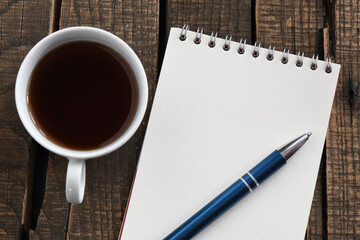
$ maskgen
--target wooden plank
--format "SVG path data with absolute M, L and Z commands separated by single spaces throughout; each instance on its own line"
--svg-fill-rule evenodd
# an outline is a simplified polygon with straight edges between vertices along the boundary
M 35 166 L 35 172 L 37 173 L 41 171 L 43 175 L 37 183 L 35 180 L 33 187 L 39 193 L 43 193 L 44 202 L 41 196 L 35 196 L 36 191 L 34 191 L 33 196 L 32 213 L 36 215 L 36 222 L 32 222 L 32 228 L 29 232 L 29 239 L 65 239 L 70 204 L 67 203 L 64 197 L 65 184 L 64 181 L 64 171 L 66 173 L 67 161 L 58 161 L 57 157 L 51 153 L 46 161 L 47 165 L 46 169 L 41 169 L 42 166 Z M 51 6 L 51 12 L 49 24 L 49 34 L 58 30 L 60 9 L 61 5 L 61 0 L 53 0 Z M 38 159 L 37 163 L 46 163 Z
M 240 40 L 240 38 L 245 38 L 251 43 L 251 0 L 245 0 L 241 1 L 237 0 L 228 1 L 224 0 L 185 0 L 187 1 L 179 0 L 168 0 L 167 7 L 167 33 L 171 27 L 182 27 L 185 23 L 190 24 L 191 29 L 196 31 L 197 27 L 201 27 L 204 29 L 204 33 L 209 34 L 213 31 L 218 31 L 219 35 L 217 36 L 224 38 L 228 34 L 233 36 L 233 40 Z
M 0 1 L 0 105 L 0 213 L 0 239 L 16 239 L 20 225 L 25 222 L 25 228 L 29 227 L 28 218 L 22 218 L 23 204 L 26 211 L 26 216 L 28 217 L 29 208 L 23 203 L 25 190 L 25 186 L 27 181 L 29 146 L 31 141 L 30 137 L 22 125 L 16 111 L 14 95 L 15 82 L 18 69 L 23 59 L 32 46 L 42 38 L 48 34 L 49 28 L 49 22 L 51 11 L 51 1 L 40 0 L 34 1 L 32 0 Z M 32 187 L 29 181 L 28 190 Z
M 318 0 L 316 1 L 298 1 L 288 0 L 284 1 L 278 0 L 273 0 L 271 1 L 257 1 L 256 6 L 256 29 L 257 41 L 263 43 L 266 47 L 270 44 L 276 44 L 276 48 L 279 50 L 286 48 L 290 49 L 292 53 L 298 53 L 298 51 L 304 51 L 305 56 L 312 56 L 312 54 L 318 53 L 318 49 L 323 47 L 323 43 L 318 41 L 318 31 L 323 28 L 325 23 L 325 7 L 323 1 Z
M 66 160 L 59 157 L 52 153 L 50 153 L 48 161 L 48 166 L 47 170 L 44 200 L 37 221 L 35 230 L 30 230 L 29 234 L 31 239 L 65 239 L 67 227 L 70 204 L 67 203 L 65 196 L 65 175 L 67 164 Z
M 296 53 L 299 51 L 305 51 L 305 56 L 310 57 L 315 53 L 320 54 L 323 47 L 322 34 L 321 30 L 326 23 L 325 14 L 326 10 L 323 1 L 300 1 L 286 0 L 284 1 L 276 0 L 269 1 L 256 1 L 256 31 L 257 41 L 262 42 L 265 47 L 275 44 L 278 50 L 283 50 L 283 48 L 290 48 L 292 53 Z M 324 168 L 320 168 L 320 171 L 314 195 L 307 233 L 306 234 L 307 239 L 322 239 L 326 236 L 323 235 L 322 195 L 322 172 Z
M 327 164 L 326 168 L 327 180 L 328 229 L 328 240 L 335 239 L 360 239 L 360 217 L 359 213 L 360 193 L 359 189 L 360 183 L 360 140 L 359 110 L 360 102 L 359 90 L 360 82 L 359 78 L 360 66 L 360 40 L 359 42 L 360 10 L 359 3 L 355 1 L 345 0 L 333 1 L 331 8 L 333 13 L 332 17 L 334 32 L 332 42 L 332 53 L 335 56 L 336 62 L 342 65 L 341 71 L 334 102 L 327 139 Z
M 79 205 L 67 205 L 65 197 L 65 182 L 67 159 L 52 154 L 49 161 L 44 205 L 39 220 L 37 230 L 33 233 L 34 239 L 116 239 L 119 232 L 137 162 L 141 147 L 149 113 L 149 109 L 140 128 L 128 143 L 115 152 L 103 157 L 87 161 L 86 191 L 83 203 Z M 82 25 L 97 27 L 104 29 L 117 35 L 132 47 L 139 57 L 143 64 L 148 77 L 149 89 L 149 108 L 153 98 L 157 79 L 157 66 L 159 19 L 159 1 L 141 1 L 137 0 L 113 1 L 109 0 L 97 1 L 74 0 L 72 1 L 62 1 L 60 20 L 59 24 L 60 28 Z M 58 219 L 59 223 L 51 224 Z M 54 208 L 60 208 L 59 212 Z

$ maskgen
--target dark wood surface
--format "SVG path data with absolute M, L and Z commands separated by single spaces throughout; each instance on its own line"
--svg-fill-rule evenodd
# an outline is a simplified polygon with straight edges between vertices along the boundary
M 149 115 L 169 29 L 173 26 L 179 27 L 188 22 L 192 29 L 203 26 L 205 34 L 218 30 L 220 38 L 232 33 L 234 41 L 245 37 L 250 42 L 260 41 L 265 48 L 274 43 L 277 49 L 290 48 L 292 53 L 303 51 L 309 57 L 318 53 L 321 59 L 331 55 L 334 62 L 341 63 L 342 67 L 314 197 L 307 232 L 303 234 L 305 239 L 360 239 L 360 161 L 359 110 L 360 106 L 359 85 L 360 44 L 359 39 L 360 11 L 359 2 L 347 0 L 338 1 L 252 0 L 232 1 L 211 0 L 170 0 L 166 1 L 114 0 L 53 0 L 49 1 L 37 0 L 1 0 L 0 6 L 0 239 L 17 239 L 22 235 L 32 239 L 116 239 L 119 232 Z M 106 156 L 88 161 L 85 199 L 81 205 L 67 204 L 65 196 L 66 159 L 48 152 L 33 141 L 20 122 L 15 108 L 14 91 L 16 75 L 21 62 L 31 47 L 48 34 L 59 29 L 77 25 L 94 26 L 110 31 L 121 38 L 133 48 L 144 65 L 149 84 L 149 105 L 142 125 L 132 139 L 119 150 Z
M 360 25 L 359 2 L 347 0 L 337 1 L 331 6 L 333 27 L 332 36 L 331 52 L 338 63 L 342 64 L 342 69 L 339 80 L 335 97 L 327 139 L 326 158 L 327 156 L 326 173 L 327 212 L 328 226 L 328 235 L 329 239 L 360 239 L 360 139 L 360 98 L 359 94 L 360 88 L 359 74 L 360 66 L 360 44 L 359 39 Z
M 23 222 L 26 228 L 29 229 L 29 212 L 31 208 L 31 203 L 23 204 L 26 198 L 25 193 L 31 196 L 32 188 L 32 179 L 27 177 L 32 175 L 29 166 L 33 165 L 29 158 L 29 152 L 36 154 L 37 150 L 30 147 L 31 139 L 22 125 L 16 111 L 14 94 L 15 80 L 20 64 L 27 53 L 37 42 L 49 33 L 51 9 L 51 2 L 44 0 L 23 0 L 19 1 L 1 1 L 0 4 L 0 239 L 17 239 L 19 228 Z M 26 210 L 24 215 L 23 208 Z

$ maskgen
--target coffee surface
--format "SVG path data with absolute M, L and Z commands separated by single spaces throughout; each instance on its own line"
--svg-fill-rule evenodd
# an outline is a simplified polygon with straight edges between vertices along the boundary
M 138 102 L 138 88 L 133 71 L 125 60 L 111 48 L 98 43 L 83 41 L 78 41 L 62 45 L 47 53 L 36 66 L 32 74 L 28 89 L 28 107 L 36 125 L 49 140 L 63 147 L 74 150 L 90 150 L 100 148 L 111 143 L 124 133 L 134 118 Z

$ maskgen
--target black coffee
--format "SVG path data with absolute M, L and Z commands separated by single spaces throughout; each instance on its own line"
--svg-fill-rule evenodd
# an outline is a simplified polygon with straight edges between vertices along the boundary
M 116 52 L 110 48 L 101 44 L 87 41 L 78 41 L 62 45 L 54 49 L 44 56 L 34 69 L 28 88 L 29 109 L 37 126 L 49 140 L 63 147 L 75 150 L 88 150 L 100 148 L 111 143 L 126 131 L 133 119 L 136 112 L 138 101 L 138 88 L 134 74 L 126 61 Z

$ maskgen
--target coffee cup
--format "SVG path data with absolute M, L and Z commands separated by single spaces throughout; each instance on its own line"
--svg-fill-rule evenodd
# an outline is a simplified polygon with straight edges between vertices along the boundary
M 127 142 L 136 131 L 142 120 L 146 110 L 148 95 L 148 88 L 146 75 L 143 67 L 139 59 L 132 49 L 122 40 L 116 36 L 106 31 L 97 28 L 89 27 L 72 27 L 63 29 L 49 35 L 36 44 L 29 52 L 26 56 L 21 65 L 17 76 L 15 90 L 15 96 L 17 111 L 24 126 L 31 136 L 42 146 L 52 152 L 65 157 L 69 160 L 68 164 L 66 180 L 66 197 L 68 202 L 73 203 L 81 203 L 84 197 L 86 168 L 85 165 L 86 160 L 98 157 L 109 153 L 117 149 Z M 134 115 L 124 131 L 110 143 L 95 149 L 71 149 L 59 144 L 46 136 L 36 123 L 29 108 L 29 98 L 28 93 L 31 80 L 32 74 L 38 63 L 51 51 L 60 46 L 75 41 L 84 41 L 98 43 L 110 48 L 122 57 L 127 63 L 134 75 L 138 91 L 138 96 L 137 103 Z

